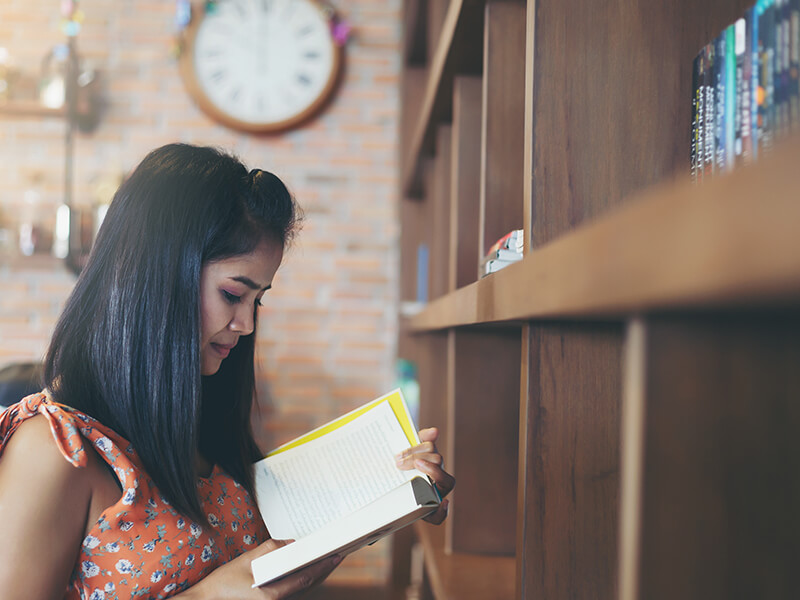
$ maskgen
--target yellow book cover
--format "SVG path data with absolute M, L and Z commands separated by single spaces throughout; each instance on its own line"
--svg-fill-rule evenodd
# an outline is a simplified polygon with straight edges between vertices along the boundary
M 419 443 L 418 435 L 401 392 L 395 390 L 279 447 L 255 464 L 256 491 L 258 507 L 271 536 L 276 539 L 292 539 L 296 541 L 252 561 L 254 586 L 263 585 L 334 553 L 346 554 L 378 539 L 436 510 L 441 500 L 427 476 L 416 470 L 402 471 L 396 466 L 395 457 L 401 451 Z

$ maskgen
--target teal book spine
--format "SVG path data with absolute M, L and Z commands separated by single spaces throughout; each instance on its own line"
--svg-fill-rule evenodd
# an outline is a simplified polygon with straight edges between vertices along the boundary
M 733 169 L 735 164 L 735 152 L 734 148 L 735 138 L 735 120 L 734 116 L 736 111 L 736 57 L 735 52 L 731 51 L 735 46 L 735 25 L 732 24 L 725 29 L 727 50 L 725 60 L 726 75 L 725 104 L 725 112 L 726 116 L 725 129 L 725 143 L 727 150 L 726 170 L 729 171 Z

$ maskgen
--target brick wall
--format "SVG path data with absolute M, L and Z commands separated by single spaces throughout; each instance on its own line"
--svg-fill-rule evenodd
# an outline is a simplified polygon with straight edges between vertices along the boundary
M 338 0 L 334 3 L 354 28 L 347 50 L 345 77 L 336 97 L 320 117 L 298 130 L 276 137 L 255 137 L 234 133 L 212 122 L 194 106 L 184 90 L 171 50 L 174 38 L 174 2 L 149 0 L 83 0 L 80 4 L 86 17 L 77 44 L 85 61 L 99 70 L 107 109 L 95 133 L 78 135 L 75 141 L 74 184 L 75 204 L 90 205 L 152 148 L 173 141 L 217 145 L 236 152 L 248 165 L 272 170 L 284 179 L 307 213 L 305 227 L 282 268 L 262 310 L 258 351 L 260 414 L 257 425 L 259 442 L 271 448 L 387 390 L 393 383 L 397 265 L 396 170 L 397 86 L 400 61 L 400 0 Z M 13 227 L 30 210 L 47 230 L 53 226 L 55 209 L 63 199 L 65 125 L 58 118 L 0 116 L 0 226 Z M 0 364 L 40 358 L 73 279 L 58 262 L 44 258 L 9 258 L 7 246 L 0 264 Z M 58 0 L 5 0 L 0 3 L 0 41 L 20 69 L 34 76 L 47 49 L 62 41 Z M 350 557 L 338 572 L 338 578 L 371 581 L 384 575 L 386 544 Z

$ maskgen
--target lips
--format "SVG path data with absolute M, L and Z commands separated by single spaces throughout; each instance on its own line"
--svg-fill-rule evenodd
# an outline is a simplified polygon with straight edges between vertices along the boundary
M 211 342 L 210 345 L 213 350 L 223 359 L 228 356 L 231 350 L 237 344 L 222 344 Z

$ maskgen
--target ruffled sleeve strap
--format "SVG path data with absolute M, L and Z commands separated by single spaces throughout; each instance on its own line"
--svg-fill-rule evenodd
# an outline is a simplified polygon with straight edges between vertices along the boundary
M 50 400 L 46 393 L 42 392 L 25 397 L 18 403 L 10 407 L 0 415 L 0 453 L 3 450 L 7 441 L 21 423 L 39 414 L 43 415 L 49 423 L 51 432 L 58 448 L 64 457 L 75 467 L 85 467 L 88 460 L 85 445 L 85 438 L 81 433 L 81 429 L 84 424 L 77 414 L 70 411 L 65 407 Z

